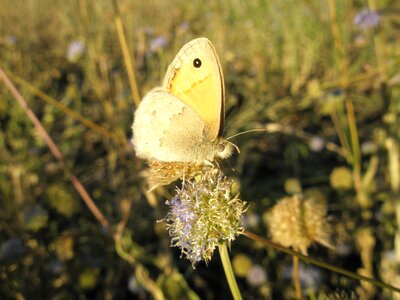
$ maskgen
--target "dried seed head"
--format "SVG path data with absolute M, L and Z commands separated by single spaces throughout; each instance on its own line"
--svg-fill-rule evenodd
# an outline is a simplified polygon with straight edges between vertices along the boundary
M 273 241 L 287 247 L 291 247 L 295 250 L 307 255 L 307 250 L 312 242 L 317 242 L 327 247 L 333 248 L 330 243 L 331 227 L 326 216 L 326 204 L 313 199 L 315 198 L 302 199 L 297 195 L 290 197 L 285 197 L 276 204 L 269 213 L 267 221 L 270 233 Z

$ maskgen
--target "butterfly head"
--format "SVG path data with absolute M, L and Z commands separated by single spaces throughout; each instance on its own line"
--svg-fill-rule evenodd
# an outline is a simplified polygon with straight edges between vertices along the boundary
M 235 145 L 230 142 L 223 139 L 218 139 L 216 144 L 214 148 L 214 157 L 222 159 L 225 159 L 231 156 L 233 151 L 233 148 L 237 146 Z

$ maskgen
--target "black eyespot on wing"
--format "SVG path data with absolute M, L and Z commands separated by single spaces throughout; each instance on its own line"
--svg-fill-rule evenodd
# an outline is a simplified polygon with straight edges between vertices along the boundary
M 193 66 L 196 68 L 200 68 L 202 64 L 202 62 L 199 58 L 195 58 L 193 61 Z

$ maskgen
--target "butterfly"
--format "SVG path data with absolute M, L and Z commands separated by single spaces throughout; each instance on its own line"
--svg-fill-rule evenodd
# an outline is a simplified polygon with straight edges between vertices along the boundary
M 147 160 L 149 165 L 147 176 L 152 186 L 169 184 L 179 178 L 183 179 L 193 177 L 206 165 L 218 158 L 225 158 L 231 155 L 232 145 L 221 137 L 224 124 L 225 89 L 222 68 L 214 46 L 207 38 L 202 37 L 190 41 L 182 47 L 168 68 L 162 86 L 153 89 L 145 95 L 134 114 L 133 129 L 133 144 L 137 157 Z

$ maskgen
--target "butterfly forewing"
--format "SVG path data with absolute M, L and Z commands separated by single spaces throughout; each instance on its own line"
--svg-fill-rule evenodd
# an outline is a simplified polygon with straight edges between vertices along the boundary
M 223 75 L 220 63 L 214 47 L 208 39 L 204 38 L 198 38 L 186 44 L 179 52 L 169 67 L 163 83 L 163 88 L 193 109 L 204 121 L 206 125 L 206 134 L 208 139 L 215 139 L 220 135 L 223 127 L 224 117 L 224 84 Z

